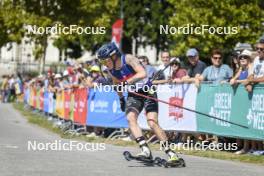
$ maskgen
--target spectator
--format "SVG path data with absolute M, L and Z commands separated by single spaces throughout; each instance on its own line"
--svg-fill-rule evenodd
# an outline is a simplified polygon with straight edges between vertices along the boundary
M 198 79 L 194 79 L 200 76 L 206 67 L 206 64 L 203 62 L 199 60 L 199 55 L 198 51 L 194 48 L 190 48 L 186 53 L 186 55 L 188 59 L 189 65 L 187 66 L 187 70 L 188 74 L 181 79 L 183 83 L 194 83 L 198 86 L 199 86 L 199 82 Z
M 101 75 L 100 67 L 96 65 L 95 65 L 91 67 L 90 71 L 90 75 L 87 77 L 86 81 L 86 85 L 89 87 L 93 87 L 99 84 L 105 85 L 110 83 L 109 82 L 109 81 Z
M 15 98 L 15 81 L 13 73 L 12 76 L 11 74 L 8 80 L 8 90 L 7 101 L 11 101 L 12 102 Z
M 252 92 L 253 86 L 258 83 L 263 83 L 264 81 L 264 39 L 262 39 L 257 43 L 256 48 L 258 55 L 254 60 L 253 65 L 253 69 L 249 76 L 247 80 L 244 84 L 246 85 L 246 89 L 248 92 Z
M 149 60 L 147 56 L 139 56 L 138 58 L 140 62 L 144 67 L 146 71 L 149 78 L 153 77 L 157 71 L 154 67 L 150 65 Z
M 7 101 L 8 87 L 8 76 L 7 75 L 3 75 L 2 78 L 3 78 L 1 86 L 2 101 L 4 103 L 8 102 Z
M 59 90 L 63 89 L 63 84 L 62 77 L 60 73 L 57 73 L 54 78 L 55 80 L 54 87 L 56 90 L 57 91 L 61 91 Z
M 225 81 L 227 81 L 233 76 L 233 72 L 231 68 L 229 66 L 222 63 L 222 54 L 220 50 L 218 49 L 214 49 L 212 52 L 211 57 L 212 65 L 206 68 L 200 76 L 196 78 L 200 81 L 207 81 L 215 83 L 221 83 Z
M 63 88 L 66 89 L 72 88 L 71 87 L 71 86 L 69 78 L 69 74 L 68 70 L 65 70 L 63 73 L 63 82 L 62 80 Z
M 182 68 L 181 67 L 180 61 L 179 58 L 176 58 L 171 64 L 172 72 L 173 70 L 172 75 L 172 82 L 175 83 L 182 83 L 181 77 L 182 78 L 187 75 L 187 70 L 186 70 Z
M 239 55 L 238 60 L 239 58 L 239 63 L 240 67 L 237 71 L 237 72 L 234 77 L 230 80 L 230 84 L 233 85 L 238 83 L 242 83 L 245 82 L 249 74 L 249 71 L 251 67 L 251 52 L 249 50 L 245 50 Z
M 20 101 L 22 100 L 23 88 L 23 81 L 21 75 L 18 73 L 16 77 L 14 85 L 15 89 L 15 92 L 17 100 L 21 100 Z
M 170 53 L 167 51 L 163 51 L 162 53 L 161 51 L 161 56 L 162 66 L 161 64 L 158 68 L 159 71 L 162 70 L 167 66 L 169 67 L 167 69 L 163 71 L 164 75 L 164 79 L 166 80 L 170 80 L 171 78 L 172 71 L 170 66 L 167 65 L 170 64 Z
M 231 55 L 231 65 L 230 63 L 231 69 L 232 69 L 234 74 L 235 74 L 239 71 L 240 67 L 239 62 L 240 64 L 239 59 L 238 57 L 240 52 L 238 51 L 233 51 Z
M 206 64 L 203 62 L 199 60 L 199 55 L 198 51 L 194 48 L 192 48 L 187 51 L 186 55 L 188 59 L 189 64 L 188 69 L 188 76 L 186 77 L 192 78 L 200 76 L 206 67 Z

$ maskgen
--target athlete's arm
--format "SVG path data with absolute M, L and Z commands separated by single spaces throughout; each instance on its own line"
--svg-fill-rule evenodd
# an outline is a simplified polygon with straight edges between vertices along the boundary
M 116 78 L 115 78 L 109 71 L 108 73 L 111 77 L 114 85 L 117 85 L 121 82 Z M 123 92 L 122 91 L 118 91 L 116 90 L 117 93 L 120 98 L 123 97 Z
M 136 74 L 127 80 L 128 85 L 129 84 L 133 84 L 145 78 L 146 78 L 147 74 L 145 70 L 137 58 L 129 54 L 127 54 L 126 57 L 126 63 L 132 67 L 136 73 Z

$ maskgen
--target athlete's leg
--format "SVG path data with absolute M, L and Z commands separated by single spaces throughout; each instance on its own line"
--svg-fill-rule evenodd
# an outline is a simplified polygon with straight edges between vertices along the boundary
M 137 122 L 138 114 L 132 111 L 131 111 L 127 113 L 127 118 L 130 130 L 135 139 L 142 136 L 142 134 L 143 136 L 142 131 Z
M 169 155 L 170 159 L 171 157 L 175 157 L 177 156 L 175 152 L 172 151 L 169 147 L 168 139 L 165 132 L 164 131 L 160 126 L 158 123 L 158 113 L 156 112 L 148 112 L 147 115 L 147 121 L 149 126 L 153 131 L 154 133 L 160 141 L 162 143 L 163 143 L 165 153 Z M 176 157 L 175 159 L 177 159 Z
M 143 107 L 144 100 L 143 98 L 131 95 L 129 95 L 127 101 L 126 109 L 126 113 L 130 130 L 136 141 L 139 145 L 141 149 L 141 153 L 137 154 L 137 156 L 139 156 L 149 158 L 151 159 L 152 157 L 151 152 L 142 133 L 142 131 L 137 122 L 138 116 L 141 111 L 142 111 Z
M 165 132 L 164 131 L 160 126 L 158 123 L 158 103 L 155 101 L 150 99 L 146 99 L 144 103 L 145 111 L 146 109 L 147 121 L 149 126 L 153 131 L 162 144 L 163 143 L 165 153 L 169 156 L 169 160 L 167 161 L 172 161 L 170 162 L 176 161 L 179 159 L 176 153 L 170 149 L 168 139 Z M 152 94 L 148 94 L 148 96 L 157 97 L 156 93 Z
M 148 112 L 147 115 L 147 122 L 149 126 L 153 131 L 157 137 L 160 141 L 167 141 L 167 137 L 165 133 L 161 128 L 158 123 L 158 113 L 156 112 Z

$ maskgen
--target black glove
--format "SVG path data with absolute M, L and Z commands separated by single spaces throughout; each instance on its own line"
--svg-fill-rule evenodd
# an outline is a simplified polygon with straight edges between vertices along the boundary
M 120 107 L 123 112 L 125 112 L 126 104 L 126 102 L 124 97 L 121 97 L 120 100 Z

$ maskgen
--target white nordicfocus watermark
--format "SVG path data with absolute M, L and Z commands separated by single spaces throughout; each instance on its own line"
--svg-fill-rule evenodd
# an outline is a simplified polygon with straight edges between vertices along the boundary
M 127 85 L 118 84 L 110 85 L 105 85 L 101 83 L 95 84 L 95 88 L 94 86 L 95 91 L 102 92 L 116 92 L 114 91 L 123 92 L 132 92 L 142 90 L 145 92 L 160 92 L 158 93 L 164 92 L 168 92 L 168 88 L 167 88 L 164 86 L 153 85 L 149 85 L 142 83 L 138 83 Z
M 57 140 L 50 142 L 40 142 L 33 140 L 35 141 L 28 141 L 27 146 L 28 151 L 102 151 L 106 149 L 105 143 L 87 143 L 75 141 L 71 141 L 63 142 L 61 140 Z
M 76 34 L 80 35 L 85 34 L 100 34 L 98 35 L 106 34 L 106 27 L 100 27 L 88 26 L 84 27 L 76 25 L 75 24 L 67 26 L 63 26 L 62 24 L 56 24 L 53 26 L 44 27 L 33 25 L 27 25 L 25 28 L 27 32 L 27 34 L 42 35 L 60 35 L 62 34 L 67 35 Z
M 240 29 L 236 26 L 227 27 L 223 26 L 212 26 L 204 24 L 199 26 L 195 26 L 194 24 L 185 24 L 187 25 L 179 26 L 178 26 L 160 25 L 160 34 L 170 34 L 174 35 L 178 34 L 193 35 L 191 34 L 202 35 L 206 34 L 217 35 L 233 35 L 238 33 L 238 29 Z
M 166 142 L 160 142 L 160 150 L 162 150 L 168 148 L 172 150 L 214 150 L 223 151 L 221 150 L 228 151 L 237 151 L 238 149 L 238 144 L 236 143 L 209 143 L 209 141 L 203 141 L 200 143 L 196 143 L 192 140 L 189 140 L 185 143 L 181 143 L 180 145 L 178 144 Z

